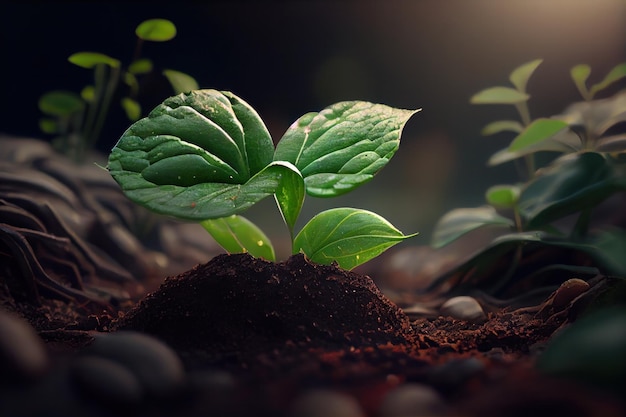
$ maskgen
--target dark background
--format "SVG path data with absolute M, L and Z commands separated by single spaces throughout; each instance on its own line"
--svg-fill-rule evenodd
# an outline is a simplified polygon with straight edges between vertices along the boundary
M 157 17 L 171 19 L 178 28 L 178 36 L 170 42 L 144 44 L 143 55 L 153 60 L 158 68 L 173 68 L 195 76 L 201 87 L 232 91 L 253 105 L 263 118 L 277 141 L 290 123 L 305 112 L 315 111 L 340 100 L 361 99 L 406 108 L 424 108 L 406 126 L 400 150 L 388 166 L 369 184 L 344 197 L 331 200 L 307 200 L 302 221 L 325 207 L 351 205 L 380 213 L 406 233 L 421 231 L 417 244 L 426 244 L 435 221 L 453 207 L 483 205 L 483 193 L 489 185 L 516 180 L 513 164 L 489 169 L 484 163 L 492 153 L 508 144 L 511 136 L 481 137 L 480 130 L 486 123 L 499 118 L 518 118 L 512 107 L 472 106 L 468 101 L 472 94 L 491 85 L 508 85 L 508 73 L 518 65 L 537 58 L 545 59 L 529 83 L 531 116 L 536 117 L 558 114 L 569 102 L 580 99 L 569 77 L 569 68 L 582 62 L 592 65 L 591 83 L 599 81 L 613 66 L 626 60 L 626 3 L 622 0 L 361 0 L 307 1 L 119 2 L 3 2 L 0 8 L 1 88 L 0 133 L 45 138 L 39 131 L 37 100 L 42 93 L 55 89 L 79 90 L 91 81 L 91 72 L 69 64 L 66 57 L 77 51 L 99 51 L 129 63 L 135 47 L 134 28 L 143 20 Z M 99 147 L 107 153 L 129 124 L 115 104 Z M 143 102 L 147 111 L 171 93 L 160 77 L 144 80 Z M 280 223 L 270 201 L 251 211 L 250 217 Z M 267 230 L 270 235 L 285 235 L 282 229 Z

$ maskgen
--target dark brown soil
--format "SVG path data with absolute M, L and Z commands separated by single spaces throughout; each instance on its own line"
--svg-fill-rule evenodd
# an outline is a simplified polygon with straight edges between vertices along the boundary
M 280 263 L 271 263 L 244 255 L 218 255 L 192 238 L 189 230 L 167 220 L 152 218 L 129 204 L 107 176 L 76 175 L 73 166 L 60 162 L 50 149 L 15 144 L 9 165 L 1 169 L 0 193 L 0 366 L 0 397 L 0 415 L 9 408 L 11 416 L 201 416 L 318 416 L 293 406 L 310 392 L 338 393 L 353 406 L 351 414 L 339 413 L 341 417 L 400 417 L 383 406 L 388 396 L 402 388 L 435 390 L 437 401 L 428 409 L 406 415 L 451 416 L 626 416 L 626 401 L 613 390 L 571 379 L 551 377 L 537 370 L 536 358 L 559 331 L 578 319 L 580 313 L 616 283 L 604 276 L 585 277 L 591 287 L 581 296 L 550 296 L 550 290 L 521 305 L 480 300 L 487 316 L 483 320 L 473 321 L 451 318 L 432 308 L 451 296 L 445 292 L 419 295 L 410 287 L 402 293 L 385 272 L 374 282 L 369 276 L 310 263 L 300 254 Z M 169 378 L 161 385 L 174 384 L 178 388 L 169 393 L 141 393 L 129 369 L 135 365 L 112 361 L 96 348 L 99 340 L 131 331 L 155 337 L 150 355 L 172 359 Z M 35 330 L 35 339 L 23 335 L 28 343 L 40 343 L 51 364 L 28 382 L 18 381 L 19 367 L 8 373 L 10 360 L 28 349 L 3 339 L 13 328 L 7 312 L 25 319 L 27 329 Z M 438 265 L 450 257 L 427 251 L 424 265 Z M 130 226 L 146 224 L 150 232 L 140 241 Z M 145 369 L 143 384 L 149 386 L 153 375 Z M 331 396 L 317 402 L 332 404 L 337 398 Z M 546 252 L 549 263 L 563 261 Z M 408 279 L 413 286 L 420 280 L 413 274 Z M 568 277 L 554 276 L 557 285 Z M 396 401 L 412 402 L 418 395 Z M 530 292 L 534 284 L 516 292 Z M 414 305 L 423 306 L 423 311 L 411 310 Z M 388 284 L 382 292 L 376 283 Z M 12 150 L 4 141 L 2 151 Z

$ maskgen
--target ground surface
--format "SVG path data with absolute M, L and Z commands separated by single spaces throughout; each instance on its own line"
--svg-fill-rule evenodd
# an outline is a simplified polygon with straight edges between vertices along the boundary
M 586 277 L 585 282 L 567 281 L 555 292 L 547 291 L 524 303 L 495 303 L 475 295 L 479 312 L 443 309 L 446 293 L 422 294 L 395 288 L 392 277 L 383 272 L 376 283 L 368 275 L 312 264 L 299 254 L 281 263 L 271 263 L 244 255 L 216 255 L 209 248 L 198 246 L 187 229 L 133 210 L 99 169 L 97 175 L 63 175 L 75 171 L 44 147 L 11 147 L 4 143 L 2 149 L 14 166 L 3 162 L 0 209 L 0 415 L 15 416 L 201 416 L 407 416 L 626 416 L 626 402 L 613 390 L 572 379 L 550 376 L 537 370 L 536 360 L 555 336 L 577 320 L 582 311 L 616 282 L 603 276 Z M 130 225 L 149 224 L 150 245 L 144 244 Z

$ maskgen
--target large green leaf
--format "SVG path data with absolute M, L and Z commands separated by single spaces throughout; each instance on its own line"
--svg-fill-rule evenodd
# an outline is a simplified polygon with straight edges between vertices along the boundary
M 542 59 L 537 59 L 522 65 L 518 67 L 511 73 L 509 78 L 512 83 L 516 88 L 519 92 L 526 93 L 526 86 L 529 79 L 537 68 L 542 62 Z
M 522 131 L 512 142 L 509 146 L 509 151 L 518 151 L 530 146 L 535 145 L 553 136 L 562 130 L 568 127 L 567 123 L 560 120 L 544 118 L 540 118 L 535 120 Z
M 252 256 L 265 259 L 269 261 L 275 261 L 275 252 L 270 240 L 256 225 L 244 217 L 236 215 L 214 219 L 203 220 L 200 224 L 208 231 L 215 240 L 221 246 L 229 253 L 250 253 Z
M 293 248 L 294 252 L 302 252 L 312 261 L 322 264 L 329 264 L 335 261 L 343 268 L 351 269 L 379 255 L 387 249 L 401 241 L 416 235 L 404 235 L 390 223 L 378 215 L 369 211 L 351 208 L 335 208 L 320 213 L 312 218 L 303 228 L 295 238 Z
M 212 90 L 199 90 L 169 98 L 151 112 L 149 116 L 136 122 L 125 132 L 111 152 L 108 169 L 130 199 L 157 212 L 192 220 L 223 217 L 241 212 L 262 199 L 274 193 L 285 177 L 291 177 L 294 168 L 286 164 L 275 163 L 270 165 L 273 151 L 272 140 L 265 126 L 254 110 L 246 103 L 231 93 Z
M 510 219 L 498 214 L 492 206 L 482 206 L 474 208 L 466 208 L 454 209 L 447 213 L 440 219 L 435 227 L 431 241 L 431 245 L 436 248 L 440 248 L 456 240 L 462 236 L 478 228 L 488 226 L 499 226 L 508 229 L 514 226 L 514 222 Z
M 526 101 L 531 97 L 527 94 L 519 91 L 513 88 L 500 86 L 493 87 L 482 90 L 471 97 L 470 102 L 472 104 L 518 104 Z
M 305 180 L 307 194 L 318 197 L 330 197 L 343 194 L 369 181 L 389 160 L 398 148 L 402 130 L 409 118 L 419 110 L 406 110 L 393 108 L 385 105 L 359 101 L 348 101 L 334 104 L 318 113 L 308 113 L 297 120 L 287 131 L 278 144 L 273 159 L 292 162 L 301 172 Z
M 553 221 L 568 215 L 596 205 L 617 191 L 626 189 L 626 178 L 618 174 L 613 163 L 601 154 L 593 152 L 568 155 L 557 160 L 548 167 L 543 169 L 522 191 L 520 196 L 519 207 L 521 215 L 526 219 L 528 228 L 541 227 Z

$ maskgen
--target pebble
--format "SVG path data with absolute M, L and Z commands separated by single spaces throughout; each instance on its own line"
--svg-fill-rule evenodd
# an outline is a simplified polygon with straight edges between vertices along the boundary
M 339 392 L 323 389 L 315 389 L 303 393 L 295 399 L 290 408 L 289 417 L 365 417 L 365 413 L 355 398 Z
M 115 361 L 127 368 L 134 374 L 148 395 L 156 398 L 175 395 L 183 386 L 185 382 L 185 373 L 182 362 L 176 353 L 168 346 L 156 338 L 142 333 L 131 331 L 120 331 L 115 333 L 97 335 L 94 342 L 89 350 L 90 354 L 95 355 Z
M 405 383 L 389 391 L 383 399 L 377 416 L 382 417 L 405 417 L 432 416 L 442 414 L 445 408 L 444 400 L 440 394 L 432 388 L 426 385 L 415 383 Z
M 466 296 L 459 296 L 448 299 L 440 308 L 440 313 L 445 316 L 448 316 L 456 319 L 468 321 L 474 323 L 483 323 L 487 318 L 485 312 L 477 300 L 472 297 Z
M 0 380 L 5 379 L 25 381 L 31 381 L 41 376 L 45 373 L 49 366 L 50 361 L 43 342 L 37 334 L 33 327 L 23 319 L 0 309 L 0 370 Z
M 94 356 L 84 356 L 76 359 L 71 365 L 71 379 L 78 391 L 93 399 L 109 408 L 118 410 L 123 407 L 139 405 L 143 399 L 143 389 L 137 378 L 129 369 L 118 363 L 105 358 Z
M 429 382 L 441 390 L 449 391 L 453 391 L 467 382 L 468 380 L 484 370 L 485 366 L 481 361 L 475 358 L 469 358 L 465 359 L 457 359 L 449 361 L 441 365 L 434 367 L 429 373 Z

